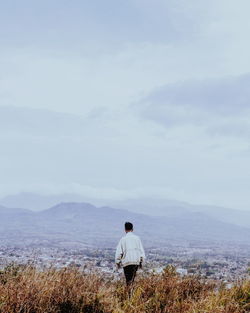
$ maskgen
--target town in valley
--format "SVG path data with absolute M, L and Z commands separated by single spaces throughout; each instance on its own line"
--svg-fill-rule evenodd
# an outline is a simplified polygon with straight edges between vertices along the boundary
M 186 244 L 174 243 L 159 247 L 146 247 L 146 255 L 147 259 L 143 268 L 143 272 L 149 272 L 162 273 L 167 266 L 173 266 L 179 275 L 198 275 L 198 276 L 228 283 L 249 277 L 250 271 L 250 246 L 224 243 L 191 242 Z M 23 265 L 31 265 L 41 269 L 52 267 L 58 268 L 69 267 L 76 267 L 88 271 L 100 271 L 108 275 L 113 276 L 119 275 L 116 269 L 114 261 L 115 248 L 95 247 L 68 247 L 48 245 L 31 245 L 15 245 L 0 245 L 0 266 L 2 270 L 10 264 Z

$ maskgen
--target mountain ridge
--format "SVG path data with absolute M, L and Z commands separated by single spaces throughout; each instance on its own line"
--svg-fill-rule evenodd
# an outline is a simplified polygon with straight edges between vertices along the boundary
M 19 233 L 28 240 L 30 235 L 37 235 L 37 238 L 48 238 L 52 241 L 58 241 L 62 245 L 64 240 L 78 241 L 95 246 L 114 246 L 123 233 L 123 226 L 125 221 L 130 221 L 134 223 L 135 230 L 145 241 L 147 245 L 161 245 L 168 242 L 180 240 L 184 242 L 189 242 L 193 240 L 200 241 L 204 240 L 222 242 L 248 243 L 248 238 L 250 238 L 250 229 L 223 222 L 199 212 L 195 212 L 170 218 L 153 216 L 110 207 L 97 207 L 89 203 L 66 203 L 62 202 L 46 210 L 34 212 L 28 210 L 18 209 L 13 210 L 6 208 L 0 209 L 0 233 L 10 234 L 14 230 L 18 230 Z M 20 239 L 16 238 L 17 243 Z

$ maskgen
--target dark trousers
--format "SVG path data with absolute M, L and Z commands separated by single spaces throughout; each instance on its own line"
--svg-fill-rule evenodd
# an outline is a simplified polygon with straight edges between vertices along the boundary
M 123 268 L 126 280 L 126 282 L 127 286 L 131 285 L 134 281 L 138 267 L 138 265 L 128 265 Z

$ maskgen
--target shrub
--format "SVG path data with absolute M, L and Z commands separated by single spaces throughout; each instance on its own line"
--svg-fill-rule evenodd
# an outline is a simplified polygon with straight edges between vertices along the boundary
M 78 268 L 67 268 L 58 270 L 54 268 L 41 271 L 31 266 L 22 267 L 12 264 L 0 272 L 0 313 L 113 313 L 228 313 L 243 313 L 250 312 L 250 281 L 239 282 L 229 290 L 222 286 L 218 289 L 214 282 L 206 280 L 193 276 L 180 277 L 172 267 L 167 267 L 162 274 L 139 274 L 132 289 L 128 294 L 123 281 L 116 281 L 109 277 L 104 277 L 102 273 L 87 273 Z

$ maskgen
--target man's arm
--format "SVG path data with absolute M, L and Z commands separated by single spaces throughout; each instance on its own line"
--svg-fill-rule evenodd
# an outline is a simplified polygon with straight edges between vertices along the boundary
M 144 262 L 146 257 L 145 256 L 145 252 L 141 241 L 139 237 L 139 246 L 141 255 L 140 256 L 140 269 L 142 267 L 142 263 Z
M 123 254 L 122 240 L 120 240 L 116 249 L 115 260 L 115 262 L 118 268 L 120 267 L 121 261 Z

